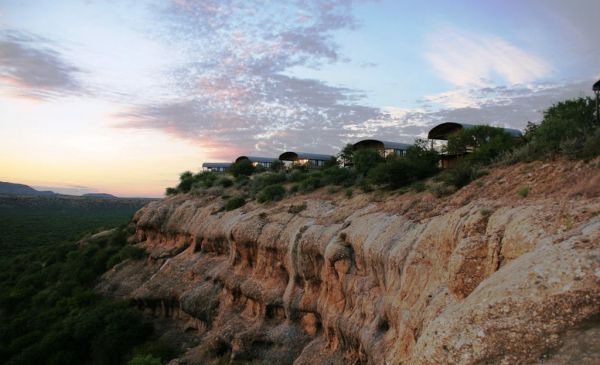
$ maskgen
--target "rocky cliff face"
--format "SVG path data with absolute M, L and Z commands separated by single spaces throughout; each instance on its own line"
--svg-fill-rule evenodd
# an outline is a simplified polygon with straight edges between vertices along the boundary
M 499 169 L 446 198 L 436 198 L 428 192 L 399 194 L 383 193 L 360 194 L 350 199 L 323 191 L 291 198 L 269 205 L 249 204 L 232 212 L 223 212 L 223 201 L 218 197 L 178 196 L 151 203 L 136 214 L 136 241 L 150 253 L 147 261 L 125 262 L 106 274 L 99 288 L 106 293 L 135 300 L 139 307 L 158 316 L 168 316 L 199 337 L 199 345 L 188 350 L 176 363 L 208 363 L 219 360 L 226 363 L 319 364 L 367 363 L 372 364 L 598 364 L 600 353 L 600 162 L 586 163 L 535 163 Z M 516 191 L 530 186 L 529 196 L 522 198 Z

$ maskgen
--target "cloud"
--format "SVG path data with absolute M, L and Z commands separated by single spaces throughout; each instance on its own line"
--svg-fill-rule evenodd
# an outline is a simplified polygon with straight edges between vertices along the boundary
M 340 133 L 345 125 L 376 118 L 382 113 L 378 108 L 362 105 L 363 94 L 359 91 L 327 84 L 318 80 L 288 76 L 285 71 L 297 65 L 316 68 L 325 63 L 337 62 L 340 58 L 338 46 L 333 40 L 333 31 L 355 26 L 351 11 L 351 2 L 324 0 L 287 3 L 255 1 L 213 1 L 195 2 L 179 0 L 163 10 L 162 18 L 167 20 L 167 30 L 162 35 L 186 50 L 189 62 L 182 64 L 171 72 L 170 77 L 176 97 L 131 106 L 127 111 L 118 115 L 121 121 L 120 127 L 160 129 L 176 136 L 196 141 L 204 147 L 213 158 L 233 158 L 235 153 L 247 153 L 252 150 L 273 154 L 283 149 L 297 148 L 333 152 L 338 146 Z M 218 146 L 236 146 L 219 150 Z
M 431 37 L 428 51 L 426 57 L 440 77 L 456 86 L 464 87 L 473 86 L 481 87 L 490 84 L 490 80 L 497 75 L 510 84 L 518 84 L 536 81 L 548 74 L 551 70 L 550 65 L 540 58 L 523 50 L 501 38 L 496 36 L 465 33 L 449 27 L 446 27 Z
M 64 60 L 61 54 L 53 46 L 49 40 L 23 32 L 7 30 L 0 32 L 0 83 L 19 96 L 40 99 L 64 95 L 83 93 L 83 88 L 77 77 L 83 71 Z
M 319 68 L 322 64 L 339 62 L 345 58 L 333 38 L 334 31 L 356 27 L 350 1 L 298 1 L 292 5 L 275 2 L 225 0 L 196 2 L 179 0 L 162 9 L 160 16 L 166 23 L 157 25 L 159 35 L 186 52 L 187 61 L 174 68 L 169 75 L 171 96 L 132 105 L 118 115 L 120 128 L 143 128 L 158 129 L 175 136 L 197 142 L 211 159 L 229 160 L 240 154 L 278 155 L 283 150 L 297 149 L 312 152 L 336 153 L 342 145 L 368 136 L 411 143 L 417 135 L 423 137 L 434 124 L 447 121 L 482 123 L 523 128 L 528 120 L 541 120 L 541 111 L 556 101 L 575 96 L 588 88 L 585 84 L 545 84 L 537 81 L 550 71 L 550 66 L 536 57 L 498 37 L 470 35 L 454 31 L 433 38 L 428 56 L 438 72 L 457 87 L 448 91 L 424 97 L 414 108 L 386 107 L 380 108 L 367 105 L 362 91 L 328 84 L 318 80 L 290 76 L 285 72 L 296 66 Z M 500 76 L 507 85 L 500 86 L 489 79 Z

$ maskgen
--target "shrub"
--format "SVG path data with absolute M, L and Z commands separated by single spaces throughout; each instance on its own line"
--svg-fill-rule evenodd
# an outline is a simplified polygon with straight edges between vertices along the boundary
M 300 188 L 299 190 L 299 185 L 297 184 L 295 184 L 290 187 L 290 193 L 295 193 L 299 192 Z
M 311 174 L 309 177 L 303 180 L 299 183 L 299 188 L 301 191 L 308 192 L 313 191 L 317 189 L 322 186 L 321 178 L 316 174 Z
M 347 198 L 351 198 L 353 195 L 353 189 L 351 188 L 347 188 L 345 191 L 345 195 Z
M 218 185 L 225 188 L 229 187 L 233 185 L 233 181 L 231 179 L 224 177 L 217 179 L 216 184 Z
M 269 170 L 276 172 L 280 171 L 284 169 L 284 165 L 282 161 L 280 160 L 276 160 L 272 162 L 269 168 Z
M 481 172 L 478 167 L 467 160 L 464 160 L 452 167 L 451 167 L 444 171 L 438 176 L 438 180 L 442 181 L 447 185 L 451 185 L 457 188 L 460 188 L 468 184 L 472 181 L 481 176 Z
M 243 176 L 249 176 L 255 172 L 255 167 L 251 161 L 246 159 L 243 159 L 239 161 L 234 163 L 230 166 L 228 170 L 234 177 Z
M 323 165 L 323 169 L 327 169 L 333 167 L 339 167 L 339 163 L 340 164 L 338 160 L 335 156 L 332 156 L 329 160 L 325 161 Z
M 285 189 L 282 185 L 278 184 L 273 184 L 275 185 L 270 185 L 262 189 L 258 195 L 257 200 L 262 203 L 266 202 L 275 201 L 281 200 L 285 195 Z
M 534 154 L 533 158 L 542 158 L 553 157 L 561 152 L 561 144 L 568 140 L 577 140 L 583 143 L 590 136 L 594 134 L 594 130 L 598 128 L 594 120 L 595 103 L 591 98 L 588 97 L 560 102 L 547 109 L 544 113 L 543 121 L 538 125 L 534 125 L 530 124 L 526 135 L 533 148 L 531 152 Z
M 384 162 L 383 158 L 376 150 L 372 149 L 360 149 L 353 152 L 352 157 L 353 165 L 358 173 L 364 176 L 373 168 L 380 163 Z
M 449 136 L 446 150 L 452 154 L 464 154 L 470 147 L 474 151 L 465 157 L 478 164 L 489 164 L 501 154 L 514 148 L 517 144 L 517 140 L 512 136 L 501 128 L 484 125 L 469 128 L 463 129 Z
M 301 169 L 292 169 L 290 173 L 287 176 L 287 180 L 291 182 L 296 182 L 300 181 L 305 178 L 307 174 L 305 170 Z
M 330 167 L 323 170 L 323 185 L 336 185 L 351 186 L 354 179 L 354 175 L 350 169 L 341 167 L 337 165 Z
M 180 174 L 180 181 L 177 187 L 177 190 L 185 193 L 189 192 L 194 182 L 194 177 L 193 173 L 189 171 L 186 171 Z
M 145 354 L 147 355 L 137 355 L 130 360 L 127 364 L 128 365 L 162 365 L 162 362 L 160 358 L 154 357 L 154 356 L 150 354 Z
M 600 155 L 600 127 L 597 127 L 594 132 L 587 136 L 583 145 L 581 152 L 580 157 L 586 159 L 591 159 L 596 157 Z
M 526 198 L 528 195 L 530 191 L 530 188 L 528 187 L 524 187 L 520 189 L 519 188 L 518 195 L 522 198 Z
M 246 202 L 244 198 L 240 196 L 236 196 L 231 198 L 226 202 L 225 207 L 226 210 L 229 211 L 236 209 L 245 205 Z
M 306 203 L 304 203 L 300 205 L 291 205 L 288 209 L 288 213 L 295 214 L 297 214 L 306 209 L 307 207 Z
M 353 163 L 353 156 L 354 148 L 353 144 L 346 144 L 339 153 L 338 157 L 341 163 L 345 166 L 351 166 Z
M 397 188 L 408 185 L 413 182 L 433 175 L 438 171 L 437 165 L 438 159 L 438 155 L 436 151 L 430 150 L 426 147 L 426 142 L 422 140 L 417 140 L 415 144 L 409 148 L 404 156 L 399 156 L 393 155 L 388 157 L 385 162 L 374 167 L 369 173 L 369 177 L 374 183 L 388 186 L 392 188 Z
M 167 187 L 165 191 L 165 193 L 167 196 L 171 196 L 177 194 L 178 192 L 176 188 L 168 187 Z
M 196 189 L 206 189 L 212 187 L 215 183 L 217 181 L 218 177 L 214 172 L 206 171 L 207 172 L 203 172 L 196 174 L 193 178 L 193 182 L 192 187 Z

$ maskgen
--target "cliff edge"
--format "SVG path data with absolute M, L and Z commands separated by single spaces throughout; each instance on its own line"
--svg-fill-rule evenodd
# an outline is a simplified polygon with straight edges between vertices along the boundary
M 449 196 L 438 198 L 427 192 L 358 194 L 351 198 L 321 190 L 305 195 L 298 195 L 270 204 L 251 203 L 226 213 L 221 197 L 179 195 L 151 203 L 135 214 L 135 244 L 147 250 L 147 260 L 123 262 L 105 274 L 98 287 L 104 294 L 131 299 L 150 314 L 171 318 L 197 337 L 199 345 L 189 348 L 174 364 L 243 363 L 300 364 L 595 364 L 600 363 L 600 160 L 588 162 L 536 162 L 500 168 Z

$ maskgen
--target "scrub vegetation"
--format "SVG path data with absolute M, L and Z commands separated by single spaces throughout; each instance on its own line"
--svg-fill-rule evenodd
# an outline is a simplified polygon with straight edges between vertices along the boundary
M 229 173 L 235 181 L 231 184 L 214 184 L 228 179 L 224 173 L 203 172 L 198 174 L 186 172 L 180 176 L 180 183 L 176 188 L 167 188 L 167 195 L 191 192 L 195 194 L 217 193 L 225 197 L 242 194 L 248 201 L 253 200 L 263 203 L 280 200 L 287 195 L 308 193 L 324 187 L 331 194 L 343 191 L 346 197 L 351 198 L 353 186 L 365 192 L 377 190 L 423 191 L 428 190 L 438 196 L 450 194 L 486 174 L 488 169 L 494 166 L 539 160 L 563 158 L 588 160 L 600 155 L 600 130 L 594 114 L 595 102 L 589 98 L 579 98 L 557 103 L 544 112 L 543 120 L 538 124 L 529 123 L 523 137 L 517 139 L 501 128 L 483 125 L 461 130 L 450 136 L 441 153 L 461 156 L 445 169 L 439 169 L 440 153 L 430 148 L 426 140 L 418 140 L 402 155 L 391 155 L 384 158 L 377 151 L 370 149 L 354 149 L 352 144 L 344 146 L 335 161 L 330 161 L 320 168 L 308 168 L 304 166 L 293 166 L 287 170 L 279 163 L 274 165 L 268 170 L 261 166 L 255 167 L 250 161 L 244 160 L 234 164 L 229 168 Z M 237 192 L 224 193 L 223 189 L 233 189 Z M 233 205 L 227 202 L 226 209 L 231 210 Z
M 125 260 L 138 260 L 146 258 L 143 250 L 127 242 L 127 238 L 132 232 L 134 226 L 125 224 L 142 204 L 132 200 L 86 200 L 75 197 L 0 197 L 0 204 L 0 268 L 0 356 L 3 364 L 124 364 L 135 358 L 157 359 L 162 363 L 178 354 L 171 346 L 158 342 L 152 324 L 143 318 L 140 312 L 128 302 L 113 300 L 96 294 L 94 286 L 102 273 Z M 123 225 L 94 236 L 88 233 L 119 225 Z

